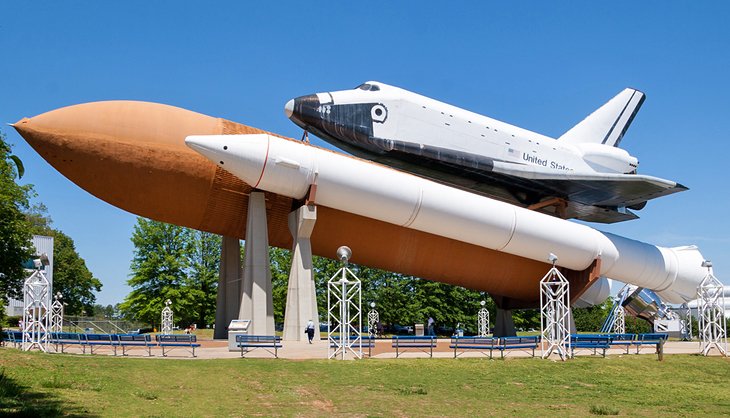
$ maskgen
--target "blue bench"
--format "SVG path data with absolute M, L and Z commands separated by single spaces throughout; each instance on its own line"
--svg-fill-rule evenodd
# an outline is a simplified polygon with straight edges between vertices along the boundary
M 635 341 L 638 335 L 626 333 L 622 334 L 613 333 L 611 334 L 604 334 L 611 338 L 610 346 L 624 346 L 626 354 L 629 354 L 630 346 L 636 345 Z
M 19 348 L 22 343 L 22 332 L 13 330 L 4 330 L 3 334 L 3 338 L 4 342 L 8 343 L 12 343 L 14 348 Z
M 359 347 L 368 349 L 367 356 L 372 358 L 372 350 L 375 346 L 375 338 L 368 335 L 363 335 L 365 336 L 361 336 Z M 338 343 L 340 337 L 335 335 L 329 337 L 330 341 L 330 348 L 334 348 L 337 347 Z M 349 337 L 351 341 L 357 338 L 357 335 Z
M 654 345 L 656 348 L 656 352 L 659 356 L 661 361 L 663 353 L 663 347 L 669 335 L 666 333 L 645 333 L 643 334 L 638 334 L 634 342 L 637 348 L 636 350 L 636 354 L 639 354 L 640 350 L 643 346 L 650 345 Z
M 197 342 L 196 335 L 192 334 L 173 334 L 165 335 L 159 334 L 155 336 L 158 347 L 162 347 L 162 352 L 163 356 L 167 356 L 166 351 L 170 351 L 175 348 L 181 347 L 187 349 L 191 352 L 193 357 L 196 357 L 195 352 L 195 348 L 201 346 Z
M 392 347 L 396 349 L 396 358 L 398 358 L 401 352 L 410 349 L 416 349 L 428 353 L 431 358 L 433 357 L 433 349 L 437 341 L 435 336 L 392 336 Z
M 117 339 L 115 334 L 81 334 L 80 342 L 84 355 L 86 352 L 86 347 L 89 347 L 91 354 L 95 354 L 94 353 L 95 348 L 104 347 L 109 347 L 113 349 L 115 354 L 116 354 Z
M 503 357 L 504 359 L 505 351 L 514 349 L 521 350 L 531 350 L 533 358 L 535 355 L 535 350 L 538 346 L 540 342 L 540 336 L 514 336 L 512 337 L 500 337 L 498 343 L 494 348 L 495 349 L 500 350 L 502 359 Z
M 594 355 L 597 354 L 597 350 L 601 349 L 604 358 L 606 355 L 606 350 L 610 347 L 611 341 L 611 337 L 606 335 L 596 335 L 574 334 L 570 336 L 571 352 L 571 357 L 574 357 L 576 349 L 592 349 Z
M 241 358 L 245 357 L 245 353 L 258 348 L 262 348 L 270 353 L 274 354 L 275 358 L 278 358 L 278 349 L 282 347 L 280 336 L 256 335 L 236 335 L 237 346 L 241 348 Z M 273 352 L 270 350 L 273 349 Z
M 152 356 L 151 349 L 153 345 L 151 341 L 151 336 L 148 334 L 118 334 L 117 337 L 117 345 L 122 348 L 122 355 L 125 356 L 127 355 L 127 350 L 135 347 L 139 347 L 143 348 L 148 352 L 148 356 Z M 116 356 L 116 350 L 115 353 Z
M 76 333 L 62 332 L 51 332 L 49 335 L 49 343 L 53 344 L 57 353 L 60 345 L 61 349 L 60 352 L 65 354 L 65 347 L 68 345 L 81 345 L 82 336 L 83 334 Z
M 472 350 L 480 352 L 484 354 L 489 350 L 489 357 L 492 358 L 492 352 L 499 340 L 497 337 L 462 337 L 456 336 L 451 339 L 450 348 L 454 349 L 454 358 L 457 358 L 457 356 L 464 353 L 468 350 Z M 457 352 L 462 349 L 461 353 Z

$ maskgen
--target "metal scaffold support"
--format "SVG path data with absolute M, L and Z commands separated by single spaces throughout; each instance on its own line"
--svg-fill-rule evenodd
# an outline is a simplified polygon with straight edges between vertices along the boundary
M 327 292 L 328 306 L 328 332 L 329 358 L 346 359 L 348 352 L 355 358 L 362 359 L 361 318 L 361 282 L 357 277 L 347 266 L 352 253 L 348 247 L 343 246 L 337 249 L 337 257 L 342 263 L 342 267 L 329 279 Z
M 709 261 L 705 261 L 702 266 L 708 268 L 707 274 L 698 287 L 698 300 L 700 351 L 701 354 L 707 356 L 712 348 L 717 349 L 723 356 L 727 356 L 727 345 L 724 291 L 724 285 L 712 274 L 712 263 Z
M 370 338 L 377 338 L 377 326 L 379 322 L 379 312 L 375 308 L 376 305 L 375 302 L 371 302 L 370 305 L 371 309 L 368 314 L 368 332 Z
M 614 300 L 613 306 L 612 306 L 606 319 L 603 324 L 600 333 L 610 333 L 625 334 L 625 311 L 623 304 L 627 297 L 636 287 L 628 284 L 626 284 L 620 290 Z
M 540 282 L 542 358 L 547 358 L 552 354 L 558 354 L 563 361 L 570 357 L 571 350 L 570 331 L 569 333 L 570 312 L 569 282 L 560 272 L 555 265 L 558 259 L 552 252 L 548 259 L 553 266 Z
M 165 301 L 165 308 L 163 308 L 161 315 L 161 334 L 168 335 L 172 334 L 173 322 L 173 312 L 170 306 L 173 303 L 169 299 Z
M 48 305 L 49 301 L 50 285 L 43 270 L 49 263 L 48 257 L 43 253 L 40 259 L 34 260 L 35 269 L 31 275 L 24 283 L 24 302 L 22 336 L 22 342 L 21 346 L 24 351 L 28 351 L 35 348 L 47 353 L 48 345 Z
M 486 301 L 480 301 L 481 308 L 478 312 L 477 319 L 477 324 L 478 334 L 480 337 L 484 337 L 488 336 L 489 330 L 490 317 L 489 312 L 485 307 Z
M 691 311 L 687 303 L 683 303 L 680 307 L 679 311 L 680 321 L 680 334 L 683 341 L 691 341 L 693 337 L 693 328 Z
M 63 330 L 64 304 L 61 301 L 62 295 L 59 291 L 54 297 L 54 301 L 51 307 L 50 314 L 50 319 L 49 324 L 50 332 L 62 332 Z
M 615 308 L 614 316 L 613 333 L 620 334 L 626 334 L 625 319 L 625 309 L 620 305 Z

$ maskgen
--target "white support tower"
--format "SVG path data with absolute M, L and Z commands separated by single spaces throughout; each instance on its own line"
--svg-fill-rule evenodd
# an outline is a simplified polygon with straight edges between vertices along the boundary
M 633 291 L 637 287 L 627 284 L 625 284 L 619 291 L 615 298 L 613 300 L 613 304 L 601 328 L 600 333 L 616 333 L 621 334 L 625 333 L 625 309 L 623 305 L 627 298 Z
M 62 332 L 63 330 L 64 304 L 61 301 L 62 295 L 59 291 L 54 297 L 54 301 L 51 307 L 50 314 L 49 326 L 50 332 Z
M 693 337 L 693 328 L 691 311 L 687 303 L 683 303 L 680 307 L 679 311 L 680 321 L 680 334 L 683 341 L 691 341 Z
M 48 345 L 48 310 L 50 288 L 50 284 L 45 275 L 43 268 L 49 264 L 47 255 L 43 254 L 40 259 L 33 260 L 36 268 L 28 279 L 24 283 L 24 301 L 22 339 L 22 350 L 27 351 L 36 348 L 47 353 Z
M 478 312 L 477 319 L 477 324 L 478 334 L 480 337 L 484 337 L 488 336 L 489 330 L 490 317 L 489 312 L 485 306 L 487 301 L 480 301 L 481 307 Z
M 347 266 L 352 251 L 347 247 L 343 246 L 337 249 L 337 257 L 342 263 L 342 267 L 328 280 L 328 332 L 329 358 L 347 359 L 348 352 L 355 358 L 362 359 L 361 318 L 361 282 Z
M 625 310 L 622 305 L 618 305 L 614 311 L 614 316 L 613 333 L 620 334 L 626 334 L 625 321 Z
M 170 306 L 172 302 L 169 299 L 165 301 L 165 308 L 163 308 L 161 315 L 161 334 L 168 335 L 172 334 L 173 322 L 173 312 Z
M 707 356 L 712 348 L 716 348 L 723 356 L 727 356 L 727 345 L 724 291 L 724 285 L 712 274 L 712 263 L 706 260 L 703 264 L 708 270 L 707 274 L 698 287 L 700 354 Z
M 376 305 L 375 302 L 371 302 L 370 305 L 371 309 L 368 314 L 368 329 L 369 337 L 372 339 L 377 337 L 377 326 L 379 322 L 379 312 L 375 308 Z
M 558 354 L 563 361 L 570 357 L 571 345 L 569 328 L 570 322 L 570 309 L 569 282 L 555 266 L 558 257 L 551 253 L 548 259 L 553 266 L 540 282 L 541 312 L 541 324 L 542 358 L 547 358 L 552 354 Z

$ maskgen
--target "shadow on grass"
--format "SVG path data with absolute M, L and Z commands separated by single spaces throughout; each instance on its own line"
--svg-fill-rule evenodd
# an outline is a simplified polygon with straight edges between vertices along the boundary
M 6 374 L 4 370 L 0 370 L 0 416 L 7 417 L 55 417 L 59 416 L 72 417 L 95 417 L 96 415 L 64 402 L 52 394 L 37 392 L 33 391 L 28 387 L 20 384 Z

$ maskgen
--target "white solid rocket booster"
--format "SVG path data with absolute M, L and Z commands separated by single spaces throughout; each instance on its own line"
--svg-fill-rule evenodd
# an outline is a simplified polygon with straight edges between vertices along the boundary
M 444 185 L 374 163 L 347 156 L 299 142 L 264 134 L 187 136 L 186 144 L 253 187 L 297 199 L 303 198 L 312 184 L 317 184 L 317 204 L 398 225 L 539 261 L 545 261 L 549 252 L 558 255 L 557 265 L 579 271 L 588 268 L 596 258 L 601 258 L 601 275 L 653 290 L 664 300 L 671 303 L 681 303 L 695 298 L 697 287 L 707 272 L 701 265 L 704 259 L 695 246 L 665 248 L 598 231 L 592 228 Z

